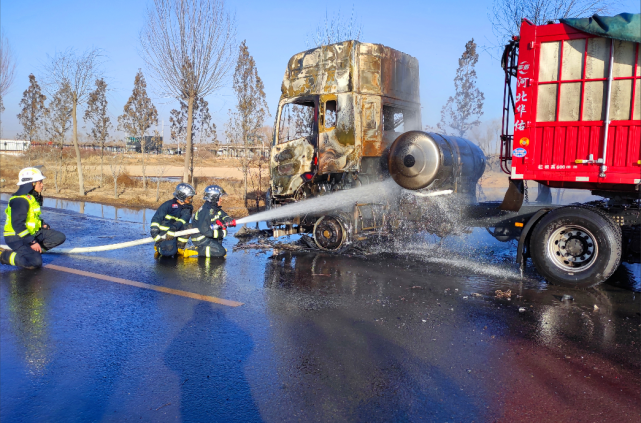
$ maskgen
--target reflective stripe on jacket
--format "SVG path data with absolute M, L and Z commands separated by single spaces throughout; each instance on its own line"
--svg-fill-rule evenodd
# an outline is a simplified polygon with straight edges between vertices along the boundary
M 232 219 L 223 210 L 216 205 L 206 201 L 201 208 L 195 213 L 193 221 L 191 225 L 198 228 L 200 232 L 198 236 L 192 236 L 192 242 L 197 245 L 205 238 L 223 239 L 227 234 L 226 229 L 215 230 L 210 228 L 218 219 L 225 224 L 231 223 Z
M 155 241 L 160 240 L 163 235 L 167 234 L 173 236 L 175 232 L 182 230 L 190 220 L 193 209 L 192 204 L 179 204 L 175 198 L 164 203 L 158 208 L 151 221 L 150 228 L 151 234 Z

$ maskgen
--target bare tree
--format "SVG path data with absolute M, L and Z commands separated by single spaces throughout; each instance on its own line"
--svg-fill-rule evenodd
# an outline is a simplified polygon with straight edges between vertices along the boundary
M 471 129 L 469 137 L 478 145 L 487 157 L 497 154 L 500 146 L 501 120 L 499 119 L 493 119 L 493 120 L 485 122 L 478 126 Z
M 101 76 L 102 72 L 100 68 L 101 51 L 97 49 L 90 49 L 79 55 L 72 49 L 59 53 L 49 58 L 49 62 L 45 67 L 45 71 L 47 75 L 47 89 L 51 92 L 57 91 L 65 84 L 69 86 L 71 91 L 73 108 L 72 112 L 73 130 L 73 140 L 76 157 L 79 186 L 79 194 L 82 196 L 86 195 L 84 184 L 80 151 L 78 143 L 77 118 L 77 113 L 78 107 L 82 105 L 88 100 L 91 90 L 93 82 Z
M 423 130 L 426 132 L 435 132 L 437 133 L 441 131 L 437 128 L 439 127 L 435 127 L 428 124 L 425 124 Z
M 156 109 L 147 94 L 146 87 L 146 82 L 141 70 L 139 70 L 135 78 L 133 92 L 125 106 L 123 114 L 118 117 L 118 129 L 123 131 L 133 137 L 140 139 L 140 143 L 142 155 L 142 167 L 143 189 L 147 189 L 145 167 L 146 140 L 145 135 L 148 129 L 153 125 L 157 125 L 158 121 L 158 114 Z
M 164 94 L 186 102 L 188 106 L 185 142 L 186 148 L 183 182 L 193 182 L 193 141 L 192 131 L 194 102 L 198 97 L 203 98 L 219 90 L 224 84 L 233 65 L 236 29 L 235 18 L 226 11 L 224 0 L 154 0 L 153 6 L 148 9 L 146 25 L 140 35 L 144 59 L 161 86 Z
M 41 89 L 34 75 L 30 73 L 29 78 L 29 87 L 24 91 L 23 96 L 19 104 L 22 109 L 17 117 L 23 128 L 23 132 L 17 135 L 18 138 L 24 139 L 30 141 L 38 140 L 44 125 L 48 112 L 45 103 L 47 97 L 41 92 Z
M 53 96 L 49 104 L 49 110 L 46 128 L 47 133 L 50 139 L 54 144 L 55 148 L 59 148 L 59 154 L 57 158 L 55 169 L 55 180 L 56 192 L 59 192 L 58 177 L 62 175 L 62 171 L 64 159 L 63 152 L 66 135 L 71 126 L 72 120 L 71 116 L 73 107 L 73 102 L 70 87 L 64 84 Z
M 307 44 L 309 48 L 332 44 L 348 40 L 360 40 L 362 33 L 362 25 L 356 21 L 356 16 L 354 6 L 352 6 L 352 11 L 348 20 L 340 9 L 335 14 L 330 17 L 327 11 L 323 22 L 317 26 L 314 32 L 308 34 Z
M 0 112 L 4 111 L 3 99 L 14 81 L 15 73 L 15 58 L 8 41 L 4 34 L 0 34 Z
M 92 126 L 90 130 L 93 138 L 100 146 L 100 186 L 102 187 L 104 182 L 103 177 L 104 151 L 105 143 L 109 135 L 109 130 L 112 126 L 108 112 L 108 104 L 106 96 L 107 88 L 106 82 L 102 78 L 95 81 L 96 89 L 90 93 L 83 120 L 91 122 Z
M 586 17 L 596 13 L 601 14 L 607 13 L 616 2 L 612 0 L 494 0 L 493 5 L 488 17 L 492 25 L 493 31 L 500 45 L 504 44 L 514 35 L 518 35 L 523 17 L 527 18 L 536 25 L 541 25 L 551 21 L 563 18 Z
M 233 79 L 233 86 L 237 101 L 236 111 L 230 114 L 230 120 L 228 126 L 228 139 L 239 141 L 245 147 L 243 156 L 241 160 L 241 167 L 244 177 L 245 204 L 247 207 L 247 188 L 248 174 L 251 160 L 248 147 L 252 144 L 256 144 L 260 137 L 259 132 L 263 125 L 265 117 L 269 114 L 263 83 L 257 72 L 255 61 L 248 51 L 245 40 L 239 46 L 239 53 Z
M 441 120 L 437 126 L 441 131 L 461 137 L 465 136 L 466 132 L 481 123 L 479 119 L 483 112 L 484 94 L 477 88 L 476 83 L 477 78 L 475 69 L 478 59 L 477 47 L 473 39 L 466 43 L 465 50 L 459 60 L 459 64 L 454 81 L 455 89 L 455 95 L 450 97 L 441 110 Z
M 172 141 L 176 142 L 178 151 L 180 149 L 181 143 L 185 143 L 186 132 L 187 114 L 186 110 L 183 114 L 182 106 L 180 110 L 176 109 L 172 109 L 170 112 L 170 136 Z M 181 106 L 185 103 L 181 102 Z
M 211 120 L 211 116 L 208 107 L 208 102 L 198 96 L 194 101 L 192 115 L 193 115 L 192 124 L 192 139 L 195 140 L 200 134 L 202 138 L 207 139 L 211 137 L 216 138 L 216 126 Z M 186 130 L 188 119 L 188 106 L 187 102 L 179 99 L 180 109 L 171 109 L 170 116 L 170 131 L 172 140 L 176 141 L 178 145 L 186 139 Z

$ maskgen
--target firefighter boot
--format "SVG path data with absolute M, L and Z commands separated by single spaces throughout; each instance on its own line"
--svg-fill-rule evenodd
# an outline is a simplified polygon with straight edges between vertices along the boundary
M 13 263 L 11 263 L 11 257 L 12 251 L 7 249 L 4 249 L 0 247 L 0 262 L 1 264 L 12 265 L 16 265 Z
M 193 248 L 186 248 L 182 250 L 179 250 L 179 254 L 180 254 L 185 258 L 189 258 L 193 257 L 196 258 L 198 257 L 198 253 L 197 249 Z

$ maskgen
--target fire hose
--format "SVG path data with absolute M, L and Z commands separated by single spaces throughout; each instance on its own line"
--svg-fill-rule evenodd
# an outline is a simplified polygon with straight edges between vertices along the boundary
M 50 253 L 67 254 L 84 253 L 106 251 L 120 249 L 154 242 L 154 238 L 150 237 L 142 239 L 120 243 L 99 246 L 87 247 L 63 248 L 56 248 L 46 252 Z M 178 237 L 180 236 L 194 234 L 199 232 L 198 228 L 194 228 L 192 229 L 176 232 L 175 231 L 174 237 Z M 0 248 L 6 249 L 10 249 L 7 245 L 0 245 Z

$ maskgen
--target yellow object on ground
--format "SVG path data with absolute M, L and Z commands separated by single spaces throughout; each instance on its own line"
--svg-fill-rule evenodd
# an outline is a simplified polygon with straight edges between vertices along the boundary
M 198 251 L 195 249 L 191 248 L 188 248 L 184 249 L 178 249 L 178 254 L 184 257 L 184 258 L 197 257 L 198 255 Z

